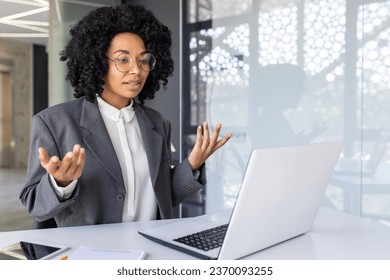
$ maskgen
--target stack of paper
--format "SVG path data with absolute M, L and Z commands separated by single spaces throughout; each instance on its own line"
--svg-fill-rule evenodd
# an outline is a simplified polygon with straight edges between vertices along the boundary
M 122 250 L 112 249 L 98 248 L 92 247 L 80 246 L 77 250 L 72 253 L 68 258 L 70 260 L 139 260 L 144 259 L 146 255 L 143 250 Z

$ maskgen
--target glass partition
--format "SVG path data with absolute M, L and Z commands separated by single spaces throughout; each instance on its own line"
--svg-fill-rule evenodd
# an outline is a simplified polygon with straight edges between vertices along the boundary
M 183 96 L 183 151 L 193 146 L 195 127 L 206 120 L 213 126 L 222 122 L 224 133 L 233 132 L 234 136 L 228 144 L 210 158 L 207 163 L 208 184 L 204 194 L 204 211 L 209 212 L 233 206 L 251 150 L 255 147 L 267 147 L 340 140 L 344 143 L 343 151 L 327 190 L 323 205 L 342 210 L 360 216 L 366 216 L 390 223 L 390 170 L 388 149 L 390 122 L 390 49 L 389 45 L 390 17 L 390 1 L 305 0 L 283 1 L 228 0 L 221 6 L 219 1 L 205 0 L 183 0 L 184 25 L 183 54 L 183 90 L 191 94 Z

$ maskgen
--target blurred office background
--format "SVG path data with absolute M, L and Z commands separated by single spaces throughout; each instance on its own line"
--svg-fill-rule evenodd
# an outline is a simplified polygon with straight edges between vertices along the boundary
M 72 99 L 72 89 L 65 79 L 66 69 L 58 54 L 67 42 L 69 27 L 91 10 L 101 6 L 128 3 L 145 5 L 172 30 L 175 73 L 169 82 L 167 91 L 161 91 L 149 105 L 161 111 L 173 124 L 173 158 L 176 163 L 184 158 L 193 146 L 197 126 L 206 120 L 212 125 L 223 123 L 223 133 L 233 132 L 234 136 L 225 147 L 214 154 L 207 162 L 208 185 L 205 189 L 176 209 L 178 216 L 193 216 L 233 206 L 251 150 L 256 147 L 271 147 L 340 140 L 344 142 L 343 152 L 326 192 L 323 205 L 390 225 L 390 156 L 388 147 L 390 139 L 390 1 L 380 0 L 129 0 L 76 1 L 72 0 L 0 0 L 0 212 L 0 231 L 31 228 L 31 221 L 18 201 L 18 194 L 23 185 L 29 141 L 29 128 L 31 116 L 48 106 Z

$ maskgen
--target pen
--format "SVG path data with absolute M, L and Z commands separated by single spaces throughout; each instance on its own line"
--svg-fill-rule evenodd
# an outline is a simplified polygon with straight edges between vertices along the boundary
M 59 259 L 61 260 L 67 260 L 68 258 L 68 256 L 64 256 Z

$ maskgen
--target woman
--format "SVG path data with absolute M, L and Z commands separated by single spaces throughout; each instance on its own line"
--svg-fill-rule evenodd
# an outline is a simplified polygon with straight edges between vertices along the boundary
M 176 167 L 171 168 L 171 125 L 160 113 L 143 105 L 145 100 L 154 98 L 161 85 L 165 87 L 174 69 L 170 51 L 171 43 L 171 32 L 155 18 L 151 12 L 139 6 L 122 5 L 115 7 L 103 7 L 91 12 L 70 30 L 71 39 L 61 54 L 61 61 L 67 61 L 68 71 L 67 78 L 74 88 L 76 100 L 53 106 L 33 116 L 27 181 L 19 197 L 32 216 L 40 222 L 54 219 L 58 227 L 172 218 L 172 208 L 202 188 L 206 181 L 203 162 L 230 139 L 231 133 L 219 140 L 220 124 L 210 136 L 207 122 L 198 127 L 195 146 L 189 156 Z

